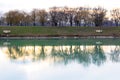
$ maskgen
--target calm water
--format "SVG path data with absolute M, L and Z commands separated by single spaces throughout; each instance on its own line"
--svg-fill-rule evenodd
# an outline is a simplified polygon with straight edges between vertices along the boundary
M 120 40 L 118 39 L 43 39 L 39 40 L 0 40 L 0 80 L 120 80 Z

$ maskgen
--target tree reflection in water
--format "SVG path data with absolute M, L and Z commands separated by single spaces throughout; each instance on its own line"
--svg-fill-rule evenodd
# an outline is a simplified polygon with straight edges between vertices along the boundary
M 44 46 L 42 46 L 40 54 L 38 54 L 38 59 L 42 59 L 43 60 L 47 57 L 44 50 Z
M 115 46 L 115 48 L 116 49 L 112 50 L 111 51 L 110 57 L 113 62 L 120 62 L 120 46 Z
M 93 63 L 99 66 L 99 65 L 103 64 L 106 60 L 106 57 L 104 52 L 100 46 L 101 45 L 95 45 L 94 50 L 93 48 L 92 61 Z
M 83 48 L 83 49 L 82 51 L 80 46 L 76 46 L 74 50 L 74 54 L 73 52 L 74 56 L 74 60 L 75 58 L 80 64 L 81 62 L 84 66 L 88 66 L 91 62 L 89 50 L 88 52 L 85 45 Z
M 90 64 L 94 64 L 98 66 L 99 66 L 106 62 L 107 58 L 109 58 L 105 53 L 102 47 L 102 45 L 92 45 L 94 47 L 87 48 L 91 45 L 71 45 L 66 46 L 62 45 L 58 46 L 53 45 L 49 47 L 52 47 L 50 48 L 44 45 L 38 46 L 33 45 L 35 46 L 28 47 L 30 46 L 8 46 L 6 51 L 5 51 L 9 58 L 17 61 L 18 60 L 25 61 L 29 59 L 30 60 L 31 58 L 31 61 L 38 61 L 42 60 L 44 61 L 48 59 L 55 63 L 60 63 L 58 64 L 62 63 L 66 65 L 71 62 L 74 61 L 75 61 L 83 65 L 84 66 L 89 66 Z M 117 62 L 120 61 L 120 46 L 115 46 L 117 47 L 113 50 L 111 50 L 110 56 L 110 60 L 115 61 L 113 62 Z M 46 48 L 46 49 L 50 51 L 49 54 L 45 51 L 45 46 Z M 49 50 L 50 49 L 52 50 Z
M 22 56 L 23 56 L 23 52 L 21 51 L 21 47 L 17 46 L 12 46 L 14 47 L 9 46 L 8 49 L 7 53 L 10 58 L 12 59 L 16 59 Z

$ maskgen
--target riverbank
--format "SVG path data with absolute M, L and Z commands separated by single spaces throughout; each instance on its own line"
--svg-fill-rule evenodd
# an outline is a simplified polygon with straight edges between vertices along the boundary
M 35 27 L 23 26 L 25 27 L 21 26 L 10 26 L 6 27 L 2 26 L 1 28 L 0 26 L 0 38 L 12 37 L 15 38 L 15 37 L 19 38 L 23 38 L 27 37 L 30 38 L 49 37 L 56 37 L 67 38 L 71 37 L 78 38 L 85 37 L 100 38 L 108 37 L 109 38 L 120 37 L 120 27 L 101 27 L 103 28 L 97 27 Z M 4 33 L 4 30 L 8 30 L 11 32 L 7 33 Z M 99 31 L 100 30 L 102 31 Z

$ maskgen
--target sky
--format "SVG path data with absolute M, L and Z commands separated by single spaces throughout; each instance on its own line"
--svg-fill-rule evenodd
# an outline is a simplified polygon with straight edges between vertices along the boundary
M 33 9 L 33 8 L 48 9 L 50 7 L 56 6 L 61 7 L 61 6 L 65 7 L 63 6 L 74 7 L 81 7 L 79 6 L 93 7 L 100 6 L 105 8 L 109 10 L 115 8 L 120 8 L 120 0 L 0 0 L 0 12 L 7 12 L 7 11 L 16 9 L 21 10 L 29 11 Z

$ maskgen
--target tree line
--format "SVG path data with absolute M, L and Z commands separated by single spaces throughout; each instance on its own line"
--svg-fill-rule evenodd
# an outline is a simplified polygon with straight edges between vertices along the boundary
M 95 27 L 102 26 L 119 26 L 120 20 L 120 8 L 117 8 L 110 11 L 110 16 L 107 16 L 107 11 L 108 13 L 107 9 L 100 7 L 88 8 L 90 7 L 78 7 L 74 8 L 66 7 L 51 7 L 53 8 L 49 8 L 49 10 L 41 9 L 34 9 L 30 12 L 29 13 L 24 11 L 18 10 L 11 10 L 5 13 L 0 18 L 0 25 L 11 26 L 97 26 Z

